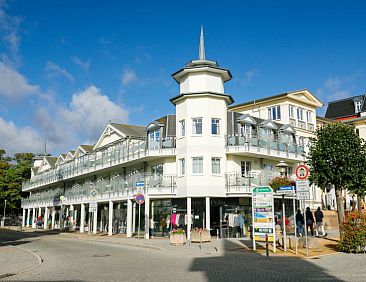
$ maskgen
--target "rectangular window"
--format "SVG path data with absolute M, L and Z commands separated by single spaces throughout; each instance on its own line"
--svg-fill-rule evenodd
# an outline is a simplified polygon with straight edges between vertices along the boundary
M 193 118 L 192 121 L 193 126 L 192 131 L 193 134 L 202 134 L 202 118 Z
M 295 117 L 295 107 L 293 105 L 289 105 L 289 117 L 294 119 Z
M 211 133 L 214 135 L 219 135 L 220 133 L 220 119 L 214 118 L 212 118 L 211 121 Z
M 185 175 L 185 160 L 186 159 L 182 158 L 180 159 L 179 160 L 179 169 L 180 175 Z
M 308 123 L 311 123 L 312 122 L 312 118 L 311 111 L 306 111 L 306 118 Z
M 212 160 L 212 174 L 220 174 L 220 158 L 213 157 Z
M 357 113 L 361 112 L 362 108 L 362 101 L 357 100 L 357 101 L 354 102 L 355 106 L 355 113 Z
M 251 138 L 252 136 L 252 125 L 248 124 L 241 124 L 240 127 L 240 136 L 243 137 Z
M 152 165 L 151 168 L 151 172 L 152 174 L 157 176 L 158 175 L 162 175 L 163 173 L 163 164 L 159 164 L 155 165 Z
M 181 120 L 180 122 L 179 120 L 180 128 L 180 137 L 185 137 L 185 120 Z
M 305 120 L 304 119 L 303 111 L 305 111 L 301 108 L 297 108 L 297 119 L 301 121 Z
M 248 177 L 250 176 L 251 166 L 251 162 L 249 161 L 241 161 L 241 173 L 242 177 Z
M 193 157 L 192 160 L 192 173 L 195 174 L 202 174 L 203 172 L 203 157 Z
M 268 108 L 268 119 L 273 120 L 279 120 L 281 119 L 281 115 L 280 106 L 278 105 L 279 106 L 275 106 Z

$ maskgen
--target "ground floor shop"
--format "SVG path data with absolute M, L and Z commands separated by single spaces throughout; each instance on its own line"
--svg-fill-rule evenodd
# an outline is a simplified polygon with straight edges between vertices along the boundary
M 191 198 L 146 198 L 144 203 L 140 205 L 133 199 L 98 202 L 93 207 L 90 203 L 70 204 L 47 207 L 29 208 L 23 210 L 24 225 L 35 228 L 56 229 L 93 233 L 104 232 L 110 234 L 125 234 L 129 237 L 138 236 L 148 238 L 153 237 L 169 237 L 169 233 L 174 229 L 182 229 L 186 232 L 188 239 L 192 229 L 206 229 L 210 231 L 211 235 L 220 238 L 236 238 L 250 236 L 252 221 L 252 200 L 250 194 L 249 196 L 218 198 L 213 197 Z M 286 228 L 290 229 L 294 227 L 293 202 L 290 198 L 284 199 L 285 205 Z M 281 223 L 283 199 L 279 198 L 274 198 L 276 223 Z

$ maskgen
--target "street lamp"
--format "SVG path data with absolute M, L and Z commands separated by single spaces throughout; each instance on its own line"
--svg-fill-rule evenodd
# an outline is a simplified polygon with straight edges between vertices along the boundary
M 275 166 L 279 168 L 280 174 L 282 176 L 287 176 L 288 168 L 290 166 L 283 161 L 281 161 Z

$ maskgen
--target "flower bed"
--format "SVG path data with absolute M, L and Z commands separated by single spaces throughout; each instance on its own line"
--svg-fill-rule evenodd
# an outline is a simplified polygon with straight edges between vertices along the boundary
M 202 242 L 210 242 L 211 240 L 211 238 L 210 231 L 206 229 L 193 229 L 191 232 L 191 242 L 201 242 L 202 239 Z
M 170 232 L 170 244 L 174 246 L 180 246 L 186 244 L 186 235 L 184 230 L 180 229 L 175 229 Z

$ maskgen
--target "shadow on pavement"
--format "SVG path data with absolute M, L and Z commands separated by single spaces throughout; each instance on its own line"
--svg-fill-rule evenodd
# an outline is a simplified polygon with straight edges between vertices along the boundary
M 194 272 L 198 271 L 204 273 L 208 281 L 285 281 L 326 281 L 342 281 L 329 274 L 309 260 L 291 257 L 275 256 L 266 257 L 262 255 L 249 251 L 243 246 L 243 251 L 237 243 L 224 239 L 223 255 L 215 257 L 205 257 L 195 258 L 189 270 Z M 236 248 L 239 251 L 233 252 Z M 244 241 L 239 243 L 243 245 Z
M 11 245 L 16 246 L 25 244 L 29 243 L 31 238 L 32 239 L 40 237 L 56 235 L 60 234 L 61 232 L 55 230 L 45 231 L 36 231 L 38 230 L 30 231 L 18 231 L 10 229 L 0 229 L 0 247 L 3 246 Z

